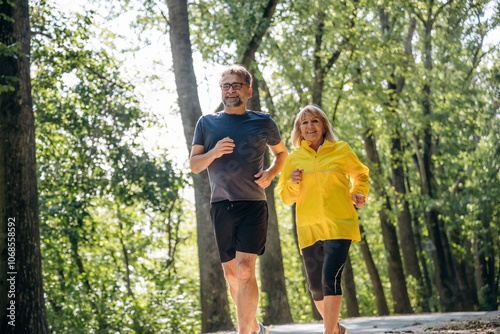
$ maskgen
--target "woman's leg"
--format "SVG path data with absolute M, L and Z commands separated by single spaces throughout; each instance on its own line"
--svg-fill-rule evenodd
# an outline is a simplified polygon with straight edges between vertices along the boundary
M 320 314 L 323 316 L 323 286 L 322 282 L 323 270 L 324 253 L 323 248 L 323 241 L 319 241 L 314 244 L 308 247 L 302 249 L 302 253 L 304 265 L 306 270 L 307 278 L 309 289 L 315 304 Z
M 323 308 L 323 314 L 325 334 L 334 334 L 339 333 L 338 320 L 341 309 L 342 299 L 341 280 L 341 276 L 351 243 L 352 240 L 340 239 L 338 240 L 326 240 L 324 244 L 324 255 L 325 255 L 323 267 L 323 292 L 324 296 L 322 308 Z
M 324 317 L 323 315 L 324 323 L 324 327 L 325 329 L 324 334 L 335 334 L 339 332 L 338 326 L 337 325 L 340 312 L 341 311 L 342 297 L 340 294 L 335 296 L 325 296 L 323 301 Z

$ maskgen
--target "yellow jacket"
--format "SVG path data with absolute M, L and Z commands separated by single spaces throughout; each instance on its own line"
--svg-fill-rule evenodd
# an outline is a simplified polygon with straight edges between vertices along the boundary
M 359 193 L 367 197 L 369 190 L 369 169 L 361 163 L 355 153 L 347 143 L 342 141 L 331 142 L 327 140 L 317 153 L 314 149 L 310 148 L 310 142 L 303 140 L 300 147 L 293 151 L 287 158 L 279 179 L 278 188 L 278 195 L 287 206 L 297 202 L 296 209 L 296 222 L 300 249 L 310 246 L 320 240 L 343 239 L 349 239 L 353 242 L 361 241 L 357 214 L 351 198 L 352 194 Z M 291 173 L 294 168 L 304 169 L 302 180 L 299 184 L 293 184 L 291 180 Z M 349 176 L 352 184 L 351 190 L 347 176 Z

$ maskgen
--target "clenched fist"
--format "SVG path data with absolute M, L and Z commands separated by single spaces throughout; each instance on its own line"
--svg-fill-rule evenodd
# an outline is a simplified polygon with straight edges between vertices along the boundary
M 217 142 L 217 143 L 213 149 L 214 151 L 215 157 L 218 158 L 225 154 L 229 154 L 233 152 L 235 146 L 234 142 L 231 138 L 227 137 L 226 137 Z
M 304 170 L 302 169 L 295 168 L 291 173 L 291 180 L 293 184 L 298 184 L 301 182 Z

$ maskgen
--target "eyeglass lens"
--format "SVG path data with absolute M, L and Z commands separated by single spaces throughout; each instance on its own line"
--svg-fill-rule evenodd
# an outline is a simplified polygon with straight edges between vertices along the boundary
M 232 86 L 234 90 L 240 90 L 242 88 L 243 84 L 238 82 L 235 82 L 230 84 L 228 83 L 224 84 L 220 85 L 220 86 L 223 91 L 228 91 Z

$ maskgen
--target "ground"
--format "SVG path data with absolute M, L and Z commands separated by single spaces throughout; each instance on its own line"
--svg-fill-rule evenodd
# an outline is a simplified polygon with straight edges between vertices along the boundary
M 463 318 L 459 317 L 445 321 L 432 324 L 422 325 L 424 324 L 415 324 L 414 326 L 399 330 L 387 331 L 384 333 L 424 333 L 428 334 L 451 333 L 457 334 L 462 333 L 475 333 L 496 334 L 500 334 L 500 312 L 487 312 L 485 313 L 479 314 L 473 319 Z

